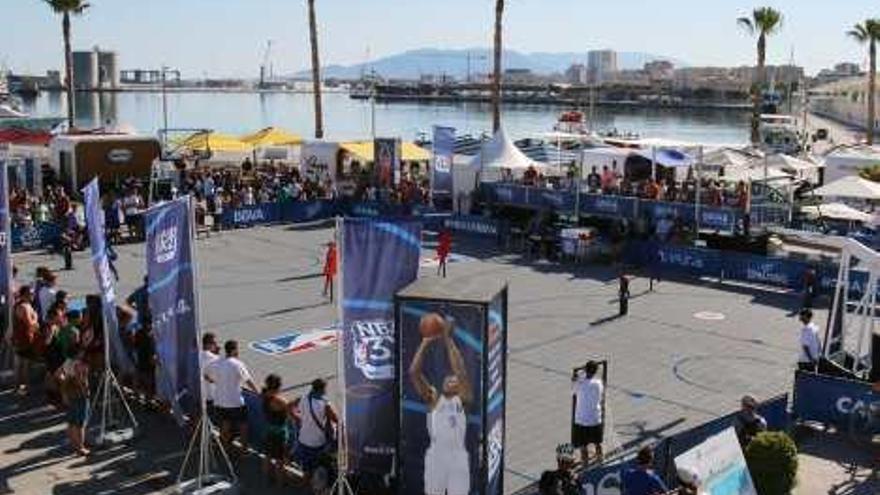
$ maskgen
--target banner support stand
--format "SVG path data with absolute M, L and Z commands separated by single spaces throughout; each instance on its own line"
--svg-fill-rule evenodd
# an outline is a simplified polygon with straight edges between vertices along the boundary
M 346 391 L 345 380 L 344 354 L 346 333 L 344 328 L 343 307 L 345 294 L 344 290 L 343 269 L 344 257 L 339 254 L 344 252 L 343 224 L 344 218 L 336 216 L 334 240 L 337 246 L 338 267 L 337 274 L 338 279 L 337 284 L 339 288 L 337 300 L 338 335 L 337 342 L 337 366 L 338 388 L 340 392 L 340 409 L 343 420 L 338 428 L 337 435 L 337 474 L 329 493 L 339 495 L 355 495 L 347 479 L 348 469 L 348 453 L 346 448 L 345 415 L 347 410 L 345 396 Z
M 213 493 L 238 493 L 238 479 L 231 461 L 220 439 L 212 434 L 213 428 L 207 410 L 204 373 L 201 344 L 202 335 L 199 316 L 201 312 L 200 283 L 196 258 L 195 235 L 195 216 L 193 199 L 190 195 L 187 203 L 189 220 L 190 251 L 193 275 L 193 288 L 195 303 L 194 314 L 199 381 L 199 417 L 176 480 L 176 493 L 207 493 L 208 488 Z M 212 460 L 211 443 L 216 442 L 231 479 L 227 481 L 223 476 L 211 472 Z M 183 479 L 196 445 L 198 443 L 196 478 L 184 481 Z

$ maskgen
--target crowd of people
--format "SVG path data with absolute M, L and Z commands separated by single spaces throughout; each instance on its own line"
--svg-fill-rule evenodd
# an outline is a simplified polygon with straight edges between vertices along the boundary
M 69 292 L 60 288 L 58 274 L 45 267 L 37 267 L 33 281 L 20 282 L 17 269 L 12 269 L 15 282 L 10 343 L 14 352 L 16 393 L 21 396 L 40 395 L 50 404 L 65 412 L 69 444 L 76 455 L 90 455 L 85 430 L 94 406 L 93 401 L 107 364 L 104 360 L 105 329 L 100 297 L 88 295 L 83 302 L 71 299 Z M 307 393 L 289 402 L 283 393 L 281 377 L 273 373 L 267 376 L 259 389 L 248 368 L 240 359 L 238 341 L 226 340 L 221 349 L 215 333 L 203 333 L 201 355 L 205 395 L 209 417 L 219 429 L 219 436 L 229 452 L 244 456 L 249 453 L 248 421 L 260 413 L 266 427 L 263 436 L 254 443 L 265 455 L 264 466 L 268 477 L 282 484 L 287 480 L 284 467 L 292 460 L 297 461 L 307 476 L 328 459 L 336 445 L 335 432 L 340 419 L 327 397 L 327 383 L 317 378 Z M 167 414 L 171 407 L 157 395 L 157 374 L 162 372 L 152 328 L 145 280 L 145 285 L 138 288 L 117 307 L 120 337 L 134 365 L 133 374 L 117 373 L 130 402 L 141 403 L 147 410 Z M 259 395 L 260 411 L 248 411 L 245 391 Z M 189 423 L 198 418 L 188 417 Z

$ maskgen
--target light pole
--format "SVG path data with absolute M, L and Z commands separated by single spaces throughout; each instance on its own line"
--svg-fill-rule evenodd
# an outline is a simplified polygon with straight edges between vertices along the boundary
M 162 143 L 163 150 L 167 150 L 168 115 L 167 94 L 167 83 L 166 76 L 168 69 L 164 64 L 161 69 L 161 84 L 163 124 Z

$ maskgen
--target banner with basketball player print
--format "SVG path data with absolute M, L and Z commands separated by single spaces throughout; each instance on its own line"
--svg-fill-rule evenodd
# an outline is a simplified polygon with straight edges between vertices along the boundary
M 193 248 L 193 229 L 190 196 L 185 197 L 151 208 L 146 214 L 146 247 L 149 303 L 151 310 L 156 351 L 160 364 L 156 377 L 157 389 L 161 397 L 170 404 L 175 417 L 180 421 L 185 413 L 193 413 L 199 403 L 200 377 L 198 353 L 198 341 Z
M 481 474 L 485 459 L 482 439 L 484 432 L 483 412 L 484 404 L 483 371 L 485 340 L 486 306 L 478 304 L 463 304 L 434 300 L 402 300 L 398 308 L 401 390 L 400 416 L 399 493 L 454 494 L 464 495 L 485 493 L 485 484 Z
M 110 267 L 106 241 L 105 222 L 97 176 L 82 189 L 84 200 L 85 214 L 92 260 L 98 287 L 101 294 L 101 303 L 104 327 L 107 331 L 110 356 L 113 364 L 124 372 L 129 373 L 134 370 L 134 365 L 124 346 L 118 330 L 118 321 L 116 311 L 116 296 L 115 279 Z
M 376 183 L 379 188 L 388 188 L 399 183 L 400 178 L 401 160 L 401 142 L 399 138 L 376 138 L 374 141 L 374 170 Z
M 432 162 L 431 188 L 432 196 L 435 206 L 452 207 L 453 179 L 452 171 L 455 143 L 455 127 L 434 126 L 433 131 L 432 149 L 433 153 Z
M 397 346 L 395 341 L 393 299 L 396 292 L 415 280 L 418 274 L 420 254 L 421 224 L 416 221 L 387 221 L 376 219 L 355 219 L 345 218 L 338 226 L 342 283 L 341 307 L 345 394 L 344 415 L 347 467 L 350 471 L 383 476 L 391 473 L 398 438 L 397 405 L 398 378 L 395 367 Z

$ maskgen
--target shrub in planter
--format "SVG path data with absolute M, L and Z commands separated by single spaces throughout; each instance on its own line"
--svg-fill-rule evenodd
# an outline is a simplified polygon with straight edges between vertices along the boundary
M 786 434 L 782 432 L 761 432 L 751 440 L 745 451 L 745 456 L 749 470 L 757 491 L 759 495 L 788 495 L 795 486 L 798 466 L 797 448 L 793 440 Z

